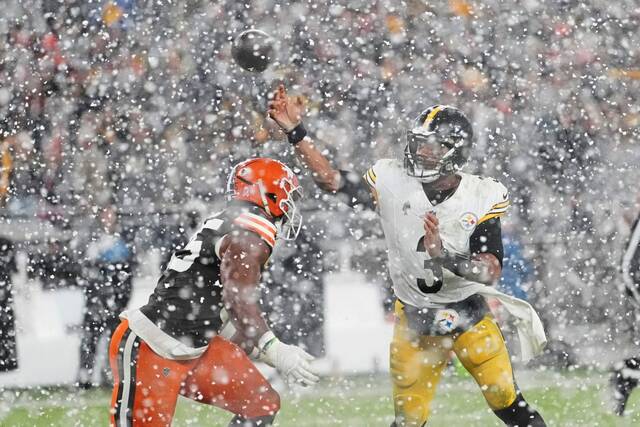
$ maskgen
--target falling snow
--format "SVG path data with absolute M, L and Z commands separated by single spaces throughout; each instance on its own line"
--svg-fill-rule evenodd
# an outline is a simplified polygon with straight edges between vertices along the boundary
M 613 416 L 609 372 L 626 358 L 640 355 L 640 281 L 640 250 L 632 232 L 640 212 L 640 8 L 638 1 L 458 0 L 431 2 L 420 0 L 306 0 L 283 2 L 271 0 L 6 0 L 1 3 L 0 42 L 0 425 L 106 425 L 113 377 L 108 365 L 107 345 L 123 310 L 145 304 L 176 250 L 193 249 L 191 238 L 211 214 L 225 208 L 228 176 L 235 164 L 252 157 L 271 157 L 287 164 L 299 175 L 305 196 L 298 204 L 305 222 L 296 242 L 279 241 L 261 278 L 259 302 L 269 325 L 282 342 L 300 347 L 315 357 L 321 384 L 308 390 L 289 385 L 270 368 L 258 366 L 283 397 L 279 425 L 390 425 L 394 418 L 388 352 L 393 327 L 395 299 L 387 267 L 388 247 L 377 215 L 360 207 L 352 208 L 346 195 L 323 192 L 266 111 L 270 95 L 281 83 L 306 106 L 305 128 L 334 168 L 353 172 L 354 183 L 380 158 L 402 158 L 408 131 L 419 112 L 434 104 L 456 106 L 474 125 L 474 146 L 464 172 L 495 178 L 508 188 L 511 205 L 501 224 L 505 258 L 498 290 L 530 302 L 541 317 L 549 340 L 545 352 L 527 364 L 519 363 L 517 324 L 499 304 L 489 303 L 504 332 L 520 388 L 551 425 L 634 425 L 639 422 L 640 400 L 632 395 L 625 418 Z M 450 362 L 432 409 L 434 425 L 487 425 L 498 422 L 460 362 Z M 253 28 L 264 31 L 273 41 L 272 61 L 263 73 L 245 71 L 232 58 L 231 45 L 240 32 Z M 233 415 L 181 400 L 175 425 L 225 425 Z M 184 288 L 177 295 L 192 305 L 187 319 L 196 319 L 208 307 Z M 218 367 L 213 373 L 219 383 L 232 382 L 233 373 Z M 204 399 L 196 388 L 184 393 L 197 402 Z M 201 278 L 193 287 L 220 289 Z M 182 312 L 180 305 L 168 304 L 166 312 Z

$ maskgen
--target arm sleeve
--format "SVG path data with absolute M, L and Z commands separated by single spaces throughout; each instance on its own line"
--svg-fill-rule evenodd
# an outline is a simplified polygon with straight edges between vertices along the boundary
M 470 251 L 472 256 L 475 255 L 485 253 L 493 254 L 498 260 L 502 268 L 504 252 L 501 233 L 500 217 L 494 217 L 480 223 L 476 228 L 470 237 Z
M 340 170 L 341 180 L 340 188 L 336 192 L 344 195 L 347 197 L 346 203 L 351 207 L 361 206 L 370 209 L 375 209 L 375 180 L 371 179 L 373 171 L 371 167 L 362 177 L 353 172 Z

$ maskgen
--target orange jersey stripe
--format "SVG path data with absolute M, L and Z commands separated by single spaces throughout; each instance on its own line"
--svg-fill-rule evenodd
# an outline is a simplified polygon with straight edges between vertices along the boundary
M 276 235 L 273 224 L 271 224 L 272 227 L 265 226 L 263 222 L 256 221 L 255 219 L 247 216 L 247 214 L 243 214 L 234 220 L 234 224 L 235 224 L 243 228 L 256 233 L 261 236 L 263 240 L 272 247 L 275 245 L 275 241 Z
M 275 234 L 277 230 L 276 226 L 270 221 L 261 216 L 254 214 L 246 212 L 240 215 L 241 218 L 244 218 L 255 221 L 270 230 Z

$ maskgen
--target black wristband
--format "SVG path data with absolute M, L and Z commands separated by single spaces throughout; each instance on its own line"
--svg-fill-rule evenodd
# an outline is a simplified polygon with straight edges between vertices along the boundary
M 297 144 L 304 139 L 307 134 L 307 132 L 302 122 L 300 122 L 294 129 L 287 133 L 288 140 L 290 144 L 295 145 Z

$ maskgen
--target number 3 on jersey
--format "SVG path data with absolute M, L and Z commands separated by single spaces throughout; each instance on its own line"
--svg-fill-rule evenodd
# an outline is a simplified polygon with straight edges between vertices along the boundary
M 416 278 L 418 289 L 425 294 L 436 293 L 442 288 L 443 284 L 443 277 L 442 266 L 430 259 L 424 261 L 424 270 L 431 270 L 433 277 L 433 281 L 431 285 L 427 284 L 426 280 L 422 278 Z M 418 243 L 417 248 L 417 252 L 426 252 L 424 244 L 424 237 L 421 237 Z

